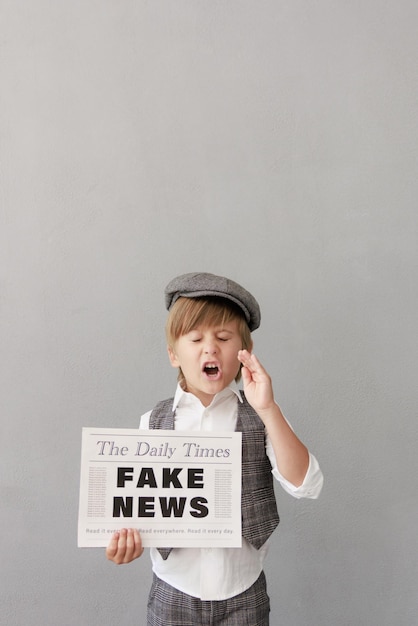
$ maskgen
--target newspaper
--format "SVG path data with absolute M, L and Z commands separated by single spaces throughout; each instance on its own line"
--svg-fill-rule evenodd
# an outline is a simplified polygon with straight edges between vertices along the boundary
M 83 428 L 78 529 L 78 547 L 106 547 L 113 532 L 122 528 L 138 528 L 144 547 L 241 547 L 241 432 L 197 432 L 191 431 Z

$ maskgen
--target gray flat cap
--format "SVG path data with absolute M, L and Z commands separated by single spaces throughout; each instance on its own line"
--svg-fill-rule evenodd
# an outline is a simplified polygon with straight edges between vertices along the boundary
M 227 278 L 208 273 L 188 273 L 179 276 L 170 281 L 165 290 L 165 303 L 168 311 L 179 297 L 195 298 L 200 297 L 213 296 L 227 299 L 233 302 L 240 307 L 244 314 L 251 332 L 259 327 L 261 317 L 259 305 L 255 299 L 250 293 L 237 283 Z

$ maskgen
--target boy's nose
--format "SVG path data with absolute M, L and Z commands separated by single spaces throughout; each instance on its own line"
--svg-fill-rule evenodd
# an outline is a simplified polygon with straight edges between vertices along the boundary
M 207 344 L 205 347 L 205 353 L 208 354 L 216 354 L 217 350 L 216 345 L 214 344 Z

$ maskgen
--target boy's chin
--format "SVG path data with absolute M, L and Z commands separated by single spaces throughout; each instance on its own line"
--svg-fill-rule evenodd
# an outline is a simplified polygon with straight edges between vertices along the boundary
M 221 379 L 216 381 L 212 380 L 203 380 L 199 385 L 192 387 L 194 388 L 189 387 L 189 390 L 196 395 L 202 394 L 209 395 L 213 396 L 225 389 L 229 385 L 223 380 Z
M 214 395 L 222 391 L 229 386 L 232 381 L 226 380 L 223 377 L 218 380 L 209 380 L 204 383 L 201 387 L 203 392 Z

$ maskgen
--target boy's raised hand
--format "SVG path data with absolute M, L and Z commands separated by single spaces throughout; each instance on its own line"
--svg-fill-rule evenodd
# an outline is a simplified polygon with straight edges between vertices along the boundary
M 144 550 L 139 532 L 135 529 L 123 529 L 113 534 L 106 551 L 107 558 L 117 564 L 126 564 L 141 556 Z
M 297 487 L 303 483 L 309 464 L 309 454 L 307 449 L 297 437 L 285 419 L 279 407 L 274 400 L 271 378 L 255 356 L 244 349 L 238 352 L 238 360 L 243 364 L 242 375 L 245 395 L 248 401 L 264 423 L 273 447 L 278 470 L 284 478 Z
M 259 413 L 272 409 L 275 405 L 274 397 L 271 378 L 254 354 L 250 353 L 246 350 L 240 350 L 237 357 L 243 366 L 241 371 L 245 395 L 248 401 L 256 412 Z

